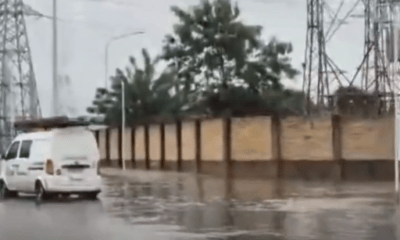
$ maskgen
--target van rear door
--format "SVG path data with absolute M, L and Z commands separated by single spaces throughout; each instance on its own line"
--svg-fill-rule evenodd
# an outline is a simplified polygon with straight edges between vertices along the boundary
M 93 170 L 96 172 L 95 164 L 100 158 L 96 140 L 92 132 L 82 129 L 65 129 L 60 131 L 55 134 L 52 151 L 55 161 L 55 167 L 61 170 L 64 174 L 68 174 L 72 176 L 86 174 L 88 171 Z

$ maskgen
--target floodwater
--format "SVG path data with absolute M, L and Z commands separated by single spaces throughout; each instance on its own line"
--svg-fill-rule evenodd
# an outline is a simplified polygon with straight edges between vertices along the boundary
M 290 182 L 243 180 L 230 181 L 211 177 L 176 173 L 169 175 L 165 173 L 134 171 L 131 177 L 104 177 L 103 191 L 97 201 L 87 201 L 75 198 L 50 200 L 36 208 L 33 197 L 25 196 L 0 202 L 0 239 L 40 240 L 55 239 L 59 240 L 82 239 L 110 240 L 141 239 L 189 239 L 236 240 L 247 239 L 251 240 L 266 239 L 358 239 L 379 240 L 400 239 L 400 208 L 395 205 L 393 199 L 393 184 L 386 182 L 353 183 L 311 182 L 294 181 Z

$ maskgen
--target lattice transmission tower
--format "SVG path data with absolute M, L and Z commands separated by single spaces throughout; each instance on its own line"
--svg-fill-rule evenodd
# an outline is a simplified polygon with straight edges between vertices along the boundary
M 327 78 L 325 73 L 327 72 L 327 58 L 325 46 L 325 42 L 323 8 L 323 0 L 307 0 L 307 26 L 306 49 L 304 67 L 304 72 L 303 91 L 306 91 L 307 97 L 307 113 L 310 114 L 311 102 L 313 83 L 317 82 L 317 97 L 316 95 L 317 106 L 323 104 L 323 96 L 325 91 L 329 92 L 329 84 L 327 84 Z
M 371 93 L 378 99 L 378 104 L 393 102 L 394 69 L 397 61 L 394 61 L 394 35 L 398 34 L 397 40 L 400 38 L 399 31 L 394 29 L 399 29 L 399 15 L 398 8 L 400 0 L 356 0 L 352 2 L 352 7 L 346 12 L 344 17 L 339 17 L 341 12 L 343 12 L 343 4 L 349 0 L 342 0 L 336 10 L 332 10 L 329 4 L 334 1 L 326 0 L 307 0 L 307 9 L 308 17 L 303 89 L 307 96 L 307 108 L 309 115 L 313 102 L 317 105 L 319 111 L 324 109 L 332 103 L 326 100 L 331 99 L 332 93 L 340 87 L 357 87 L 364 91 L 364 93 L 350 92 L 346 94 L 352 95 Z M 348 19 L 352 17 L 361 17 L 364 19 L 364 44 L 364 48 L 362 61 L 357 68 L 353 76 L 349 76 L 336 65 L 326 52 L 326 45 L 341 26 L 345 24 Z M 364 13 L 361 15 L 353 14 L 357 7 L 363 7 Z M 347 53 L 343 52 L 344 57 Z
M 25 13 L 30 10 L 24 4 L 22 0 L 0 0 L 0 150 L 4 152 L 10 142 L 15 134 L 12 123 L 17 118 L 36 118 L 41 116 L 41 112 L 37 90 L 36 81 L 32 61 L 25 20 Z
M 361 64 L 363 72 L 361 86 L 366 91 L 373 91 L 379 95 L 387 101 L 392 101 L 394 88 L 395 69 L 397 66 L 398 59 L 394 59 L 396 54 L 394 52 L 395 37 L 396 33 L 399 40 L 399 18 L 398 9 L 400 1 L 396 0 L 364 0 L 365 10 L 365 29 L 364 60 Z M 397 58 L 400 56 L 398 53 Z
M 342 86 L 350 83 L 351 81 L 346 75 L 330 57 L 327 53 L 326 46 L 341 26 L 346 22 L 360 2 L 360 0 L 356 2 L 343 18 L 340 18 L 345 0 L 342 0 L 338 7 L 334 9 L 330 6 L 328 1 L 324 0 L 307 0 L 307 24 L 306 47 L 305 58 L 303 66 L 303 92 L 305 92 L 307 98 L 306 105 L 307 115 L 311 114 L 312 105 L 316 104 L 318 111 L 322 111 L 327 108 L 330 104 L 328 96 L 330 95 L 335 85 L 331 86 L 334 82 L 338 86 Z

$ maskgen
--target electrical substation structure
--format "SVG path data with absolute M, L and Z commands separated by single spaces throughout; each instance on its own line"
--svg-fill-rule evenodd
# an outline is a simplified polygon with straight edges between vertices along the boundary
M 22 0 L 0 0 L 0 88 L 0 151 L 4 152 L 15 135 L 15 131 L 13 128 L 13 123 L 16 118 L 23 119 L 28 119 L 41 117 L 41 112 L 37 90 L 36 81 L 32 61 L 25 20 L 26 7 Z
M 394 107 L 394 97 L 397 91 L 395 87 L 397 83 L 396 78 L 398 61 L 394 60 L 396 55 L 397 60 L 400 55 L 395 52 L 395 39 L 399 39 L 399 0 L 352 0 L 350 9 L 343 10 L 344 4 L 349 4 L 349 0 L 341 0 L 339 5 L 334 10 L 331 6 L 332 0 L 307 0 L 307 27 L 305 61 L 304 61 L 303 90 L 307 98 L 306 105 L 307 114 L 311 115 L 311 108 L 318 112 L 332 109 L 335 102 L 335 92 L 340 88 L 358 89 L 375 97 L 380 112 L 388 112 L 390 107 Z M 338 30 L 352 18 L 360 18 L 364 18 L 364 35 L 363 50 L 362 60 L 352 76 L 348 76 L 347 72 L 343 71 L 329 56 L 327 52 L 327 45 Z M 357 95 L 361 92 L 354 91 L 345 93 L 349 95 Z M 363 14 L 356 14 L 359 10 L 363 10 Z
M 344 94 L 348 95 L 343 105 L 351 105 L 355 108 L 363 107 L 368 111 L 371 107 L 376 107 L 376 114 L 381 115 L 394 113 L 394 165 L 396 202 L 400 201 L 399 189 L 400 185 L 399 181 L 400 139 L 400 96 L 399 63 L 400 15 L 399 10 L 400 0 L 357 0 L 352 8 L 347 13 L 343 19 L 337 19 L 343 5 L 346 0 L 342 0 L 337 10 L 332 12 L 330 25 L 325 32 L 324 10 L 331 10 L 327 0 L 307 0 L 308 18 L 303 89 L 307 97 L 307 113 L 311 116 L 312 98 L 316 99 L 316 108 L 313 113 L 325 110 L 332 110 L 333 97 L 329 93 L 334 89 L 329 85 L 334 81 L 339 83 L 339 87 L 348 87 Z M 364 43 L 362 61 L 351 78 L 346 76 L 329 57 L 326 51 L 326 44 L 337 30 L 349 17 L 354 16 L 353 11 L 362 3 L 364 8 Z M 332 100 L 326 106 L 326 99 Z M 359 105 L 354 104 L 354 100 L 358 100 Z M 369 100 L 372 104 L 368 105 Z

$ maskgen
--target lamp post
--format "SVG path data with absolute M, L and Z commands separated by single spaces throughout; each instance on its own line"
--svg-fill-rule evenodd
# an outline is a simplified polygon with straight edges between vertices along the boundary
M 58 65 L 57 56 L 57 6 L 57 0 L 53 0 L 53 107 L 53 115 L 56 116 L 58 115 L 58 93 L 57 95 L 58 89 L 58 74 L 57 63 Z
M 122 134 L 121 138 L 122 146 L 122 155 L 121 153 L 122 161 L 122 166 L 124 171 L 126 169 L 125 162 L 125 155 L 124 157 L 125 151 L 125 83 L 123 79 L 121 82 L 122 100 L 121 98 L 122 106 L 122 110 L 121 108 L 122 114 Z
M 122 124 L 122 134 L 121 138 L 122 146 L 122 166 L 124 171 L 126 168 L 125 163 L 125 159 L 124 155 L 125 151 L 125 122 L 126 124 L 125 115 L 125 82 L 121 81 L 121 97 Z M 133 35 L 143 34 L 145 32 L 141 31 L 137 31 L 133 32 L 117 36 L 112 38 L 108 41 L 107 41 L 105 49 L 105 88 L 108 89 L 107 85 L 108 75 L 108 50 L 110 45 L 113 41 L 121 39 L 126 38 Z
M 398 61 L 398 45 L 399 38 L 398 40 L 399 26 L 395 24 L 394 29 L 394 60 L 393 73 L 392 78 L 393 76 L 394 93 L 394 97 L 395 119 L 394 117 L 395 125 L 395 161 L 395 183 L 396 203 L 400 202 L 399 201 L 399 157 L 400 159 L 399 152 L 399 148 L 398 144 L 400 143 L 399 134 L 399 125 L 398 127 L 400 114 L 399 98 L 398 93 L 399 91 L 398 86 L 399 88 L 398 81 L 398 68 L 399 70 Z
M 394 128 L 395 132 L 394 139 L 395 145 L 394 149 L 395 151 L 394 156 L 395 164 L 394 162 L 395 169 L 394 174 L 395 172 L 395 198 L 396 204 L 399 204 L 399 166 L 400 154 L 399 150 L 400 136 L 399 132 L 400 128 L 399 129 L 400 111 L 400 93 L 399 70 L 399 45 L 398 47 L 399 42 L 400 24 L 399 25 L 400 20 L 397 14 L 394 14 L 394 16 L 391 16 L 392 20 L 393 32 L 393 51 L 394 51 L 393 55 L 394 59 L 392 66 L 392 83 L 394 88 L 393 92 L 394 102 Z M 395 13 L 398 13 L 399 7 L 393 4 L 393 9 Z
M 108 50 L 112 42 L 113 42 L 117 40 L 129 37 L 135 35 L 142 34 L 145 32 L 143 31 L 134 31 L 136 32 L 132 32 L 125 34 L 113 37 L 108 40 L 105 47 L 105 88 L 108 89 L 108 83 L 107 85 L 108 79 Z

